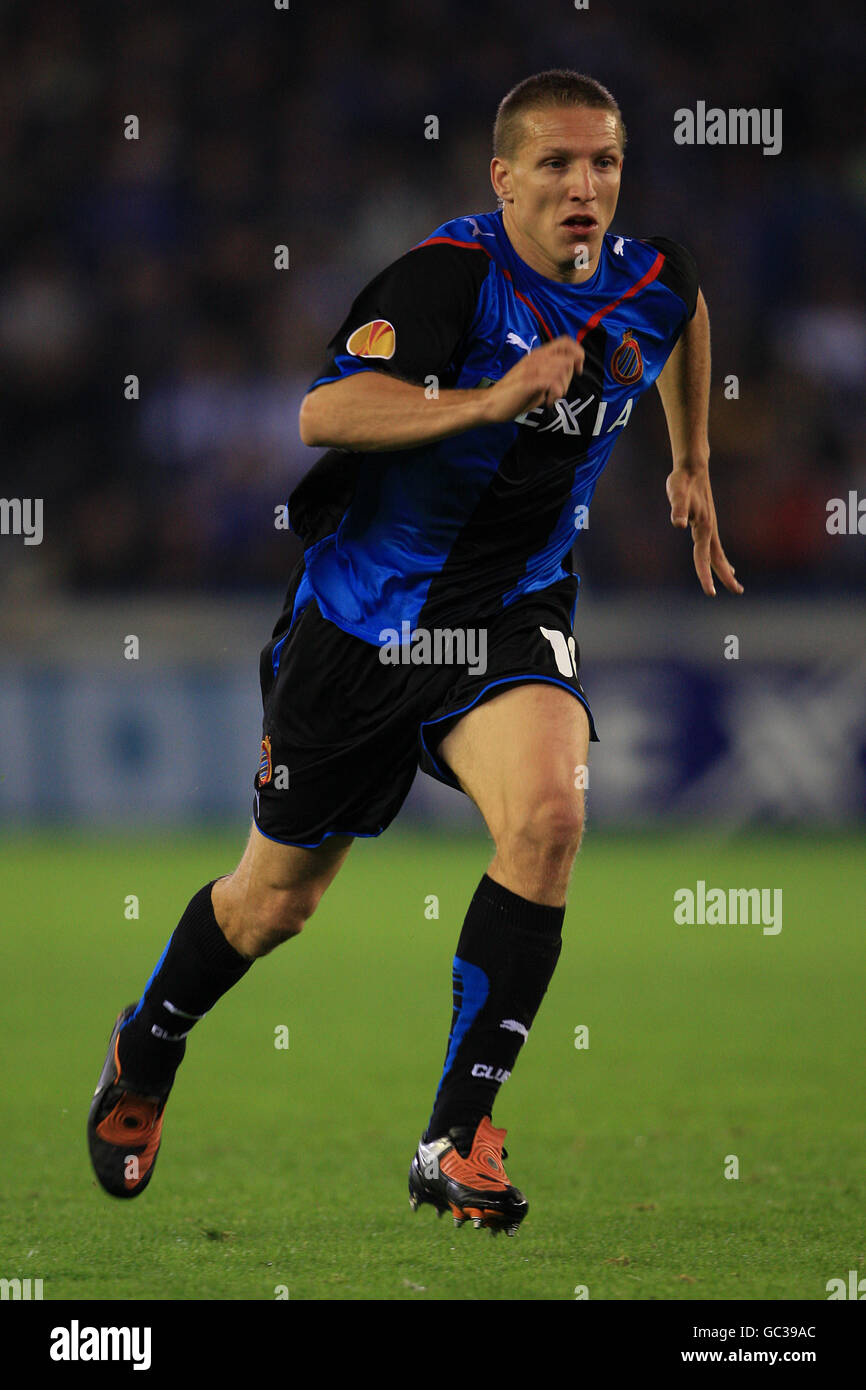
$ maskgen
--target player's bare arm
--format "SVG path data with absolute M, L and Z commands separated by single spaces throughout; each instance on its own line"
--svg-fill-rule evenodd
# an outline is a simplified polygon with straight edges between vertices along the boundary
M 530 352 L 489 389 L 448 389 L 431 396 L 425 387 L 413 385 L 382 372 L 368 371 L 320 386 L 306 395 L 302 404 L 299 423 L 301 439 L 306 445 L 370 452 L 396 450 L 425 444 L 486 424 L 507 422 L 529 408 L 551 404 L 566 392 L 573 374 L 583 371 L 584 350 L 573 338 L 562 336 Z
M 581 345 L 568 336 L 561 336 L 529 353 L 486 393 L 487 422 L 505 422 L 528 410 L 542 405 L 549 406 L 566 394 L 573 375 L 583 373 L 584 351 Z
M 695 315 L 687 323 L 657 382 L 667 422 L 671 444 L 673 467 L 667 479 L 666 489 L 671 506 L 671 523 L 682 530 L 690 525 L 694 544 L 694 564 L 704 594 L 715 596 L 713 571 L 730 592 L 740 594 L 743 590 L 721 546 L 709 475 L 708 413 L 710 382 L 710 335 L 708 311 L 703 295 L 699 292 Z

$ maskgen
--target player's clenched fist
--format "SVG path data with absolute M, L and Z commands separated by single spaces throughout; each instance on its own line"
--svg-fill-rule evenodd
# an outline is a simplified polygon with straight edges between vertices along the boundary
M 562 336 L 532 350 L 485 393 L 485 406 L 488 420 L 493 423 L 510 421 L 525 411 L 543 405 L 550 406 L 558 399 L 565 396 L 574 373 L 580 374 L 583 370 L 584 350 L 576 340 L 567 336 Z

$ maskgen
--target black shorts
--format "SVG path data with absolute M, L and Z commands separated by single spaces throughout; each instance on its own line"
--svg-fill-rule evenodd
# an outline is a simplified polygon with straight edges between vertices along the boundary
M 449 767 L 437 755 L 439 742 L 467 711 L 510 686 L 545 680 L 569 689 L 587 710 L 592 740 L 597 741 L 592 715 L 579 680 L 579 653 L 571 631 L 578 580 L 570 574 L 547 589 L 524 596 L 480 625 L 473 636 L 464 630 L 465 651 L 445 641 L 430 633 L 428 657 L 438 656 L 438 661 L 383 663 L 379 647 L 348 633 L 322 616 L 314 597 L 291 622 L 294 594 L 301 574 L 297 571 L 286 598 L 286 608 L 259 660 L 264 716 L 259 767 L 255 777 L 254 820 L 261 833 L 279 842 L 313 848 L 331 835 L 378 836 L 392 822 L 406 798 L 419 768 L 444 784 L 461 790 Z M 418 637 L 404 647 L 404 654 L 423 656 Z

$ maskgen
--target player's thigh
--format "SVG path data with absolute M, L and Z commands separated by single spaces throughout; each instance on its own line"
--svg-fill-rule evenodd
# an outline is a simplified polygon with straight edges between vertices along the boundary
M 352 836 L 330 836 L 313 849 L 277 842 L 262 834 L 253 823 L 245 851 L 234 873 L 217 881 L 212 892 L 215 912 L 222 925 L 221 911 L 224 917 L 260 915 L 269 907 L 279 912 L 280 905 L 303 916 L 310 914 L 344 862 L 353 842 Z
M 579 840 L 583 817 L 583 790 L 590 737 L 589 719 L 581 702 L 563 688 L 545 681 L 515 686 L 468 711 L 439 744 L 438 754 L 451 768 L 461 786 L 477 805 L 497 845 L 512 835 L 522 834 L 534 826 L 551 834 Z

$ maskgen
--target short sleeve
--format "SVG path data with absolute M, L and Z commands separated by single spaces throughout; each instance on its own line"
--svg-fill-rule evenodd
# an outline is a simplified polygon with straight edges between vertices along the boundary
M 385 372 L 415 384 L 423 384 L 431 374 L 446 384 L 474 320 L 480 289 L 491 264 L 486 254 L 475 245 L 437 244 L 422 245 L 408 252 L 374 278 L 356 298 L 349 313 L 328 345 L 326 361 L 309 389 L 367 369 Z
M 682 299 L 686 306 L 688 320 L 693 318 L 696 309 L 699 284 L 696 261 L 689 250 L 666 237 L 646 238 L 646 242 L 664 255 L 665 261 L 658 279 Z

